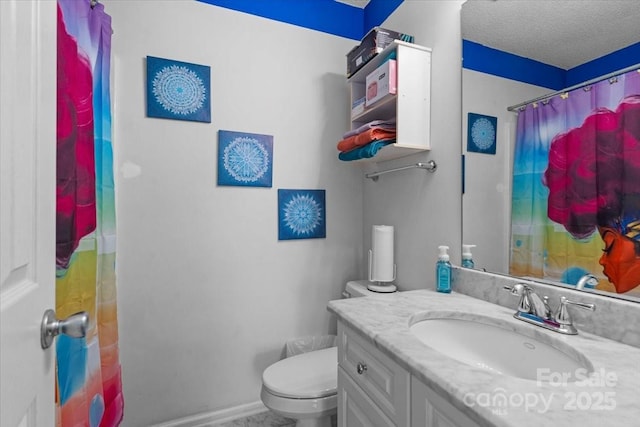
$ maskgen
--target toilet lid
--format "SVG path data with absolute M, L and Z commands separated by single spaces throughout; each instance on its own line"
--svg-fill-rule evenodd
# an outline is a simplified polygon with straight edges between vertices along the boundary
M 337 346 L 325 349 L 312 351 L 284 359 L 268 367 L 263 373 L 263 385 L 273 394 L 285 397 L 298 398 L 321 398 L 336 393 L 337 387 Z

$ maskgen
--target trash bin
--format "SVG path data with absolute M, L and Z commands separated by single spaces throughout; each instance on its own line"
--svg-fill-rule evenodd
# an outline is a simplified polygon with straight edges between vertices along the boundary
M 336 346 L 337 337 L 334 335 L 324 335 L 322 336 L 309 336 L 296 338 L 286 342 L 286 357 L 289 357 L 308 352 L 332 347 Z

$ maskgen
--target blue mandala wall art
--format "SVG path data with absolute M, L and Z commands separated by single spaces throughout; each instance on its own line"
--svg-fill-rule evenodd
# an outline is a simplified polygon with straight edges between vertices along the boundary
M 326 238 L 326 223 L 325 190 L 298 190 L 278 189 L 278 236 L 279 240 L 322 238 Z
M 222 130 L 218 130 L 218 185 L 227 186 L 239 186 L 272 187 L 273 136 Z
M 496 154 L 497 117 L 489 116 L 474 113 L 468 113 L 467 151 L 488 154 Z
M 210 66 L 200 65 L 160 58 L 147 56 L 147 117 L 153 117 L 204 122 L 211 123 L 210 74 Z

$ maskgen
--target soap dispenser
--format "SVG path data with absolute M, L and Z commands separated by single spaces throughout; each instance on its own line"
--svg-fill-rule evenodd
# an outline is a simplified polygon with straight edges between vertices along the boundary
M 449 248 L 448 246 L 438 246 L 439 252 L 438 260 L 436 264 L 436 291 L 446 293 L 451 293 L 451 265 L 449 261 L 449 256 L 447 252 Z
M 462 247 L 463 247 L 462 256 L 462 267 L 469 268 L 474 268 L 474 264 L 472 256 L 471 249 L 472 248 L 476 247 L 476 245 L 463 244 Z

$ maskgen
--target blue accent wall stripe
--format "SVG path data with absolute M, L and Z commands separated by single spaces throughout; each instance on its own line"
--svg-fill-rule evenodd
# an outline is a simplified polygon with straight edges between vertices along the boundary
M 359 41 L 364 33 L 364 10 L 332 0 L 314 0 L 310 1 L 290 0 L 196 0 L 201 2 L 291 24 Z
M 584 64 L 571 69 L 567 71 L 567 87 L 582 83 L 599 77 L 640 63 L 640 42 L 627 47 Z
M 404 0 L 371 0 L 364 9 L 364 18 L 363 27 L 364 31 L 361 38 L 372 28 L 376 26 L 380 26 L 397 8 Z M 401 32 L 404 30 L 391 28 L 391 30 L 395 30 Z
M 463 68 L 481 72 L 556 90 L 566 87 L 565 76 L 565 70 L 533 60 L 488 47 L 468 40 L 463 40 Z
M 501 51 L 467 40 L 463 40 L 463 68 L 485 73 L 556 90 L 560 90 L 640 63 L 640 42 L 568 70 L 563 69 Z

